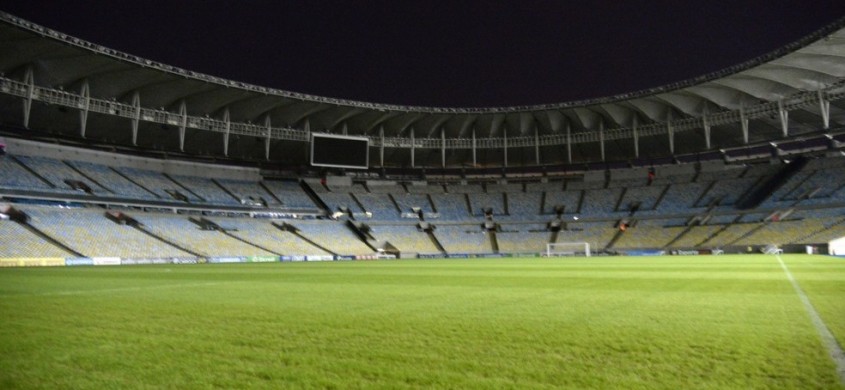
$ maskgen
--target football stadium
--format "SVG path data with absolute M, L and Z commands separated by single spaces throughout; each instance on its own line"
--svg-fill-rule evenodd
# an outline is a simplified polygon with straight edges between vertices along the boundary
M 526 106 L 455 108 L 384 104 L 304 94 L 214 76 L 150 60 L 69 35 L 4 12 L 0 16 L 0 388 L 703 388 L 845 389 L 845 57 L 845 18 L 768 54 L 694 79 L 604 98 Z

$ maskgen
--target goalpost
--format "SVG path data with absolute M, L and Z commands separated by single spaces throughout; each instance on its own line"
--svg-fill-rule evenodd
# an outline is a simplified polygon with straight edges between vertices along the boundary
M 590 244 L 586 242 L 563 242 L 561 243 L 548 243 L 547 246 L 546 256 L 549 257 L 572 256 L 582 256 L 591 257 Z

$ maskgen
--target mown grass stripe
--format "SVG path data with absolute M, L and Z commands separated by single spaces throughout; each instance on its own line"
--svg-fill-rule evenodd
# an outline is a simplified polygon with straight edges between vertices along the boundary
M 148 290 L 176 288 L 202 287 L 219 285 L 225 282 L 207 282 L 205 283 L 187 283 L 160 285 L 140 286 L 100 289 L 72 290 L 34 293 L 12 294 L 0 294 L 0 298 L 27 297 L 52 296 L 94 295 L 106 293 L 132 292 Z

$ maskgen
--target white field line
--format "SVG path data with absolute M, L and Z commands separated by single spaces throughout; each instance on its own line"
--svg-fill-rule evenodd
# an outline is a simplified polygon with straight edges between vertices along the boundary
M 189 283 L 146 286 L 128 287 L 103 289 L 83 290 L 74 290 L 50 292 L 27 294 L 0 294 L 0 297 L 4 298 L 25 297 L 54 296 L 92 295 L 104 293 L 125 292 L 152 290 L 175 288 L 199 287 L 219 285 L 225 282 L 206 282 L 204 283 Z
M 834 361 L 841 383 L 845 385 L 845 353 L 829 329 L 823 321 L 810 301 L 783 261 L 779 254 L 775 254 L 776 257 L 791 284 L 802 302 L 823 342 L 828 350 L 830 357 Z

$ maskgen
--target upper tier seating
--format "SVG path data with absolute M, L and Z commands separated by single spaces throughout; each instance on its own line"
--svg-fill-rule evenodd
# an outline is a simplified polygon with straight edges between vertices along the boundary
M 35 176 L 27 170 L 10 156 L 0 158 L 0 183 L 0 187 L 4 188 L 28 190 L 45 191 L 52 190 L 54 187 Z
M 298 182 L 288 181 L 264 181 L 265 187 L 269 189 L 276 197 L 282 201 L 282 206 L 290 208 L 303 209 L 315 209 L 317 207 L 308 195 L 307 195 Z
M 484 209 L 492 209 L 492 214 L 497 215 L 505 215 L 504 200 L 503 193 L 471 193 L 466 195 L 468 195 L 472 209 L 472 215 L 481 216 L 485 215 Z
M 625 192 L 620 203 L 620 211 L 628 211 L 632 205 L 639 204 L 639 210 L 642 211 L 651 210 L 655 208 L 658 199 L 662 193 L 666 190 L 666 186 L 660 185 L 650 185 L 652 186 L 629 187 Z
M 353 195 L 363 206 L 365 210 L 372 213 L 372 219 L 379 220 L 399 220 L 401 216 L 399 211 L 391 200 L 389 194 L 383 193 L 357 193 Z
M 111 168 L 103 165 L 86 162 L 74 161 L 70 161 L 69 163 L 89 177 L 97 181 L 101 186 L 110 190 L 115 196 L 136 199 L 146 199 L 148 200 L 157 199 L 156 195 L 132 182 Z
M 217 183 L 218 183 L 242 203 L 247 204 L 251 202 L 258 202 L 263 201 L 268 206 L 275 207 L 282 206 L 279 201 L 257 182 L 251 181 L 224 179 L 217 179 Z
M 432 184 L 430 185 L 408 185 L 407 188 L 408 192 L 414 194 L 437 194 L 444 193 L 443 186 L 439 185 Z
M 584 196 L 581 206 L 580 213 L 586 215 L 593 217 L 604 217 L 618 214 L 615 209 L 617 203 L 620 199 L 622 192 L 622 188 L 609 188 L 607 189 L 596 189 L 586 190 Z
M 459 194 L 445 193 L 443 194 L 432 194 L 431 198 L 436 208 L 442 219 L 455 220 L 463 220 L 472 219 L 467 208 L 467 203 L 465 194 Z
M 352 196 L 348 193 L 327 192 L 325 193 L 320 193 L 319 196 L 328 207 L 330 212 L 332 212 L 345 209 L 355 213 L 365 212 L 358 204 Z
M 393 194 L 394 199 L 400 207 L 401 212 L 405 213 L 414 211 L 412 208 L 419 207 L 424 213 L 433 212 L 431 202 L 426 194 L 401 193 L 399 194 Z
M 73 169 L 62 161 L 54 159 L 42 157 L 18 156 L 19 161 L 31 169 L 43 178 L 49 181 L 54 187 L 52 191 L 71 193 L 79 193 L 80 191 L 74 189 L 65 181 L 78 181 L 83 183 L 89 187 L 94 194 L 105 194 L 107 191 Z
M 541 214 L 541 203 L 542 193 L 538 192 L 511 192 L 506 194 L 507 199 L 509 219 L 535 219 Z
M 237 205 L 241 204 L 240 200 L 229 194 L 219 185 L 213 179 L 202 177 L 196 177 L 181 175 L 171 175 L 172 178 L 195 194 L 202 198 L 209 203 L 223 205 Z
M 681 183 L 670 185 L 666 191 L 661 201 L 657 206 L 657 210 L 668 213 L 675 213 L 693 210 L 696 210 L 695 205 L 696 201 L 700 198 L 708 186 L 703 183 Z M 704 208 L 697 208 L 699 210 Z
M 161 199 L 173 200 L 174 198 L 168 191 L 175 193 L 177 192 L 183 195 L 191 202 L 197 202 L 202 201 L 198 197 L 183 188 L 176 183 L 168 179 L 163 173 L 134 168 L 117 168 L 117 170 L 127 178 L 138 185 L 151 192 L 156 194 Z
M 544 213 L 549 214 L 554 213 L 557 206 L 564 206 L 564 214 L 576 214 L 579 212 L 582 194 L 582 191 L 559 191 L 547 191 L 546 193 L 544 209 Z

